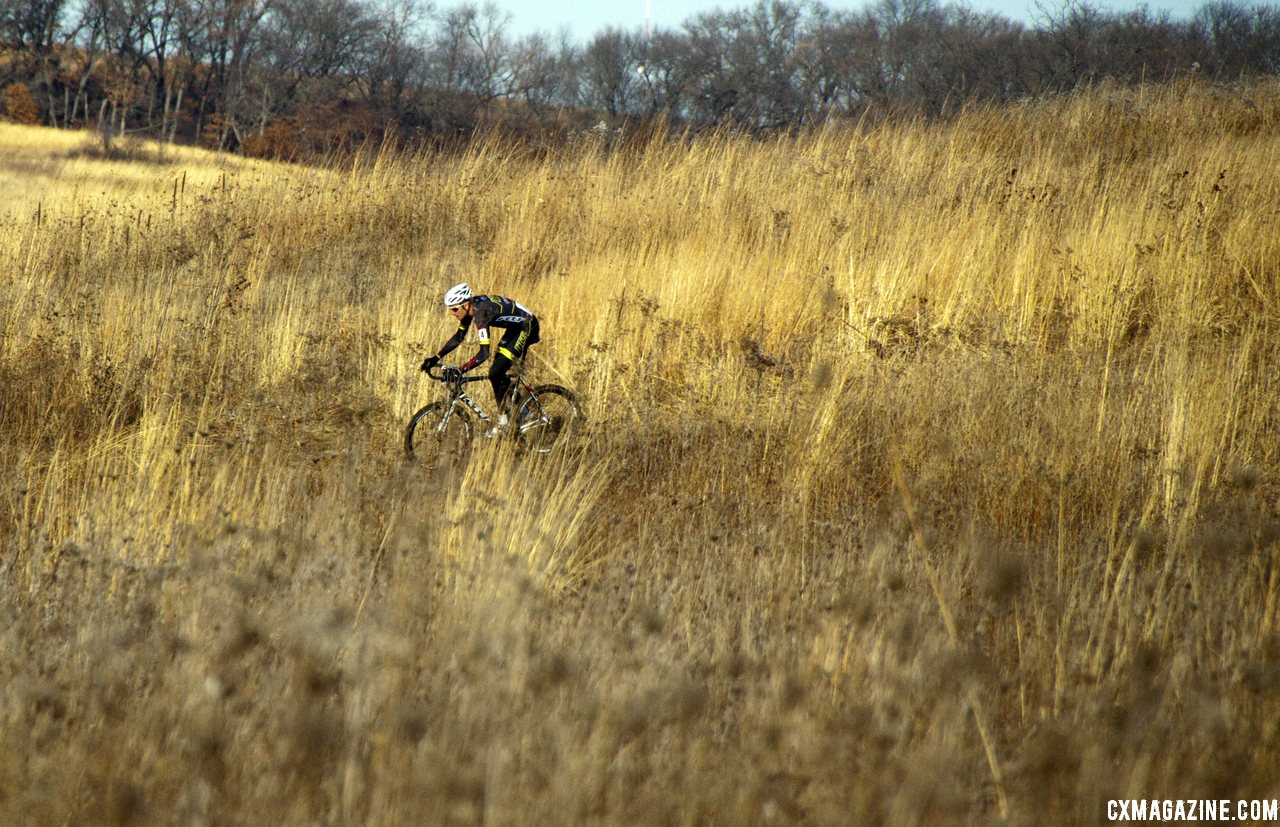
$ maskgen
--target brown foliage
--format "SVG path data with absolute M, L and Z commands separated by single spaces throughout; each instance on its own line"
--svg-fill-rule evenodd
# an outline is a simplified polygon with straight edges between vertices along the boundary
M 0 92 L 0 114 L 10 121 L 15 123 L 27 125 L 36 125 L 42 122 L 42 111 L 26 83 L 17 82 L 9 85 Z
M 334 101 L 322 105 L 304 108 L 297 116 L 270 121 L 261 132 L 245 138 L 240 150 L 249 157 L 301 161 L 315 160 L 351 152 L 365 146 L 378 146 L 387 134 L 389 121 L 377 106 L 349 101 Z
M 183 170 L 86 158 L 57 166 L 52 185 L 16 190 L 15 231 L 0 241 L 0 418 L 0 628 L 0 791 L 0 823 L 559 824 L 1093 824 L 1113 797 L 1271 797 L 1280 764 L 1280 647 L 1276 643 L 1280 548 L 1280 328 L 1275 325 L 1277 137 L 1194 120 L 1212 89 L 1116 98 L 1112 92 L 966 116 L 947 126 L 905 122 L 762 143 L 726 135 L 614 145 L 595 133 L 552 153 L 500 141 L 327 168 L 189 155 Z M 438 295 L 459 279 L 524 300 L 546 321 L 532 368 L 582 392 L 589 420 L 575 452 L 531 458 L 490 440 L 444 471 L 401 459 L 400 422 L 437 392 L 416 367 L 450 332 Z M 296 148 L 324 125 L 321 114 L 279 135 Z M 57 140 L 61 132 L 2 126 L 0 134 Z M 1159 134 L 1162 152 L 1117 152 Z

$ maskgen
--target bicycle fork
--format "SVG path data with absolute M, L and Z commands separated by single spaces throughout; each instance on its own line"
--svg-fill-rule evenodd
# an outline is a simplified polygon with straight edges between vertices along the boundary
M 466 393 L 462 393 L 453 399 L 437 427 L 438 432 L 443 433 L 453 415 L 459 402 L 463 403 L 475 414 L 477 418 L 487 426 L 493 424 L 491 419 Z

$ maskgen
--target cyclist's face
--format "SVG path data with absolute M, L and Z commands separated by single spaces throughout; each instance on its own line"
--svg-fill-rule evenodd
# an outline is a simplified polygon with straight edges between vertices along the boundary
M 470 307 L 470 302 L 464 302 L 463 304 L 454 306 L 449 308 L 449 312 L 455 316 L 455 318 L 460 318 L 466 315 Z

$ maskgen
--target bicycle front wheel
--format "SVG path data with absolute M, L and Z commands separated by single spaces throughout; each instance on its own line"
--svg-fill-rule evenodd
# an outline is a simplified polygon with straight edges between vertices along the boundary
M 407 458 L 412 459 L 419 455 L 450 460 L 465 460 L 472 438 L 472 429 L 469 415 L 464 408 L 444 402 L 435 402 L 422 408 L 411 417 L 404 434 L 404 450 Z
M 525 449 L 537 453 L 546 453 L 569 442 L 585 421 L 575 394 L 571 391 L 558 385 L 542 385 L 534 388 L 521 404 L 517 418 L 519 440 Z

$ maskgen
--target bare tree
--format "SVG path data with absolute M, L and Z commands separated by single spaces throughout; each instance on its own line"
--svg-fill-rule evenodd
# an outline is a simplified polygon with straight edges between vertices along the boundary
M 563 31 L 559 44 L 553 47 L 546 35 L 540 34 L 527 35 L 514 44 L 511 51 L 511 61 L 513 77 L 512 95 L 521 99 L 536 113 L 548 107 L 570 105 L 575 101 L 574 64 L 578 59 L 578 51 Z
M 728 121 L 758 129 L 779 128 L 867 111 L 940 114 L 973 99 L 1000 101 L 1075 88 L 1105 77 L 1128 83 L 1157 81 L 1198 68 L 1218 79 L 1280 72 L 1280 6 L 1213 0 L 1187 21 L 1140 7 L 1125 13 L 1104 13 L 1089 0 L 1045 0 L 1034 28 L 940 0 L 873 0 L 860 11 L 832 11 L 817 0 L 753 0 L 749 6 L 693 16 L 678 30 L 647 34 L 607 28 L 579 46 L 567 34 L 510 36 L 510 18 L 492 3 L 466 2 L 437 11 L 430 0 L 0 0 L 0 86 L 19 80 L 44 101 L 44 112 L 53 124 L 100 123 L 106 139 L 127 129 L 153 129 L 171 141 L 180 127 L 226 148 L 275 124 L 275 137 L 314 121 L 357 138 L 395 122 L 464 137 L 487 115 L 544 122 L 553 109 L 597 110 L 607 116 L 659 115 L 708 123 Z
M 612 118 L 636 110 L 640 84 L 638 68 L 641 64 L 637 58 L 638 37 L 611 26 L 593 37 L 583 53 L 581 70 L 583 101 L 586 105 L 603 110 Z
M 32 93 L 46 98 L 49 116 L 56 120 L 55 97 L 58 63 L 54 48 L 64 37 L 65 0 L 0 0 L 0 48 L 10 49 L 14 58 L 0 69 L 0 88 L 15 80 L 26 82 L 33 87 Z
M 1098 63 L 1101 34 L 1106 23 L 1106 15 L 1086 0 L 1065 0 L 1057 9 L 1040 6 L 1041 24 L 1037 38 L 1043 46 L 1041 71 L 1045 88 L 1054 91 L 1068 91 L 1098 78 Z
M 418 43 L 426 38 L 426 21 L 431 9 L 419 0 L 384 0 L 374 11 L 374 27 L 368 42 L 368 52 L 363 74 L 365 99 L 372 104 L 387 106 L 393 119 L 404 120 L 419 104 L 419 92 L 426 82 L 427 56 Z
M 755 121 L 766 128 L 803 123 L 810 115 L 808 103 L 801 89 L 801 75 L 798 57 L 799 45 L 803 32 L 803 8 L 790 0 L 761 0 L 746 13 L 744 29 L 734 44 L 735 62 L 741 77 L 746 81 L 754 99 Z
M 870 103 L 885 111 L 917 107 L 920 102 L 924 73 L 938 45 L 938 34 L 943 27 L 943 11 L 937 0 L 879 0 L 865 12 L 863 31 L 863 50 L 868 60 L 861 75 L 863 97 Z
M 262 49 L 263 21 L 272 8 L 272 0 L 186 0 L 180 10 L 179 36 L 184 50 L 202 70 L 194 91 L 197 101 L 196 135 L 209 131 L 213 142 L 221 149 L 241 142 L 241 121 L 252 116 L 250 94 L 259 53 Z
M 1108 77 L 1127 83 L 1163 80 L 1187 70 L 1197 59 L 1197 43 L 1191 26 L 1175 22 L 1167 12 L 1156 14 L 1144 8 L 1139 9 L 1111 18 L 1102 33 L 1100 48 L 1100 71 Z
M 843 91 L 847 88 L 853 62 L 855 35 L 850 24 L 851 15 L 832 12 L 824 6 L 818 5 L 801 29 L 794 56 L 797 92 L 803 97 L 805 109 L 815 118 L 822 119 L 838 112 Z
M 137 78 L 146 100 L 139 102 L 139 108 L 145 106 L 145 124 L 149 127 L 154 124 L 156 107 L 160 108 L 159 136 L 169 135 L 171 113 L 180 105 L 182 95 L 181 78 L 175 76 L 175 68 L 169 58 L 178 46 L 177 30 L 181 0 L 125 0 L 117 4 L 114 14 L 121 22 L 119 27 L 124 40 L 121 44 L 127 54 L 130 71 L 136 75 L 146 74 L 146 79 Z
M 685 34 L 689 42 L 686 69 L 690 79 L 689 112 L 693 119 L 717 122 L 731 118 L 735 115 L 743 97 L 740 81 L 728 54 L 738 26 L 737 18 L 722 11 L 699 14 L 684 24 Z
M 831 16 L 814 4 L 804 5 L 788 0 L 759 0 L 753 7 L 728 13 L 719 12 L 697 16 L 684 27 L 688 38 L 688 86 L 691 92 L 690 109 L 695 116 L 715 121 L 727 119 L 765 129 L 803 123 L 820 111 L 815 99 L 830 98 L 835 88 L 822 88 L 830 76 L 824 61 L 837 51 L 837 44 L 817 32 L 822 20 Z
M 1231 0 L 1216 0 L 1203 6 L 1195 17 L 1195 24 L 1202 34 L 1208 50 L 1208 70 L 1216 76 L 1231 78 L 1260 73 L 1280 74 L 1280 7 L 1272 5 L 1258 5 L 1251 8 Z
M 926 115 L 943 114 L 975 99 L 1006 100 L 1024 95 L 1028 89 L 1021 80 L 1026 75 L 1022 26 L 995 15 L 979 13 L 962 7 L 946 7 L 939 14 L 927 17 L 915 33 L 913 57 L 906 66 L 907 79 L 915 106 Z
M 49 52 L 57 41 L 62 25 L 62 18 L 66 8 L 66 0 L 0 0 L 0 40 L 15 51 Z
M 482 105 L 510 92 L 514 78 L 510 61 L 510 42 L 506 33 L 510 18 L 491 2 L 481 6 L 465 3 L 445 11 L 440 18 L 441 25 L 432 50 L 432 78 L 440 85 L 475 96 Z
M 665 113 L 673 118 L 686 116 L 686 101 L 691 82 L 690 44 L 688 38 L 678 32 L 667 30 L 660 30 L 651 34 L 647 42 L 642 43 L 639 54 L 640 65 L 637 70 L 643 89 L 643 113 L 652 114 Z

